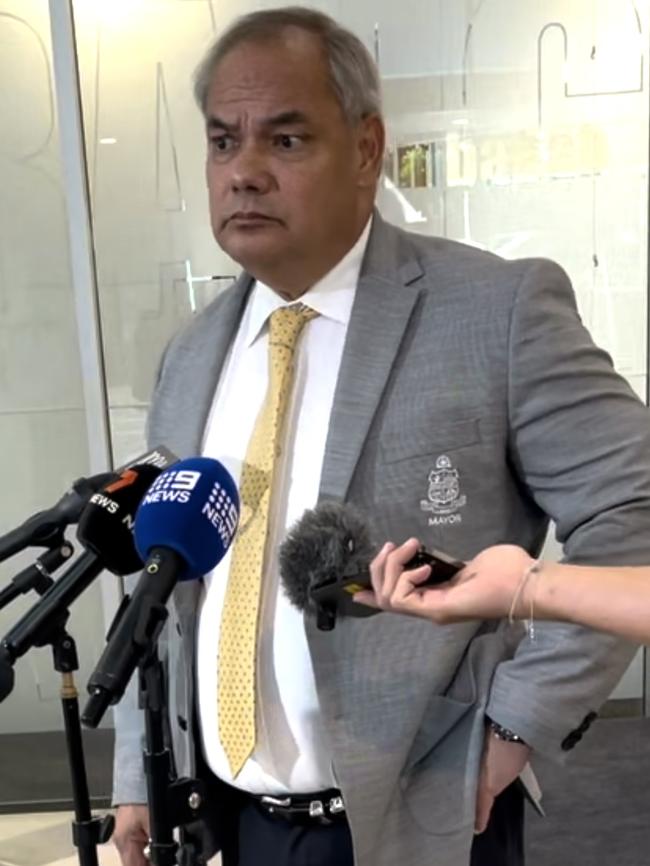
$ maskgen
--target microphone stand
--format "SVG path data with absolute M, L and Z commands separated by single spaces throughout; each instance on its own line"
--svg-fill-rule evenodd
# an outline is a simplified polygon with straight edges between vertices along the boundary
M 62 610 L 38 641 L 38 646 L 52 645 L 54 670 L 62 674 L 61 689 L 60 693 L 72 789 L 75 819 L 72 823 L 73 842 L 77 848 L 80 866 L 98 866 L 97 844 L 107 842 L 113 834 L 114 819 L 111 814 L 98 819 L 92 817 L 81 731 L 77 691 L 73 674 L 79 668 L 77 650 L 74 640 L 65 628 L 69 615 L 69 610 Z M 32 565 L 19 574 L 3 593 L 4 606 L 20 594 L 34 588 L 41 597 L 54 582 L 49 574 L 72 555 L 73 547 L 67 542 L 46 552 Z
M 135 636 L 136 644 L 148 639 L 147 650 L 138 665 L 140 706 L 145 714 L 146 746 L 144 752 L 144 767 L 146 777 L 150 824 L 150 839 L 148 855 L 154 866 L 202 866 L 206 862 L 199 839 L 194 836 L 187 826 L 200 818 L 205 795 L 203 781 L 190 778 L 177 779 L 171 752 L 165 741 L 166 703 L 163 668 L 158 656 L 157 639 L 167 616 L 167 607 L 152 601 L 143 608 Z M 179 828 L 179 843 L 174 838 L 173 828 Z
M 73 842 L 77 848 L 80 866 L 98 866 L 97 845 L 105 843 L 111 838 L 114 827 L 114 819 L 112 815 L 92 817 L 79 713 L 78 694 L 73 674 L 79 667 L 76 646 L 73 639 L 62 626 L 54 629 L 50 641 L 53 651 L 54 669 L 62 674 L 61 695 L 66 741 L 70 771 L 75 818 L 72 823 Z
M 54 584 L 51 574 L 68 560 L 73 552 L 73 546 L 62 538 L 59 543 L 39 556 L 34 563 L 26 568 L 14 578 L 10 582 L 0 593 L 0 611 L 21 594 L 25 594 L 33 589 L 41 596 Z

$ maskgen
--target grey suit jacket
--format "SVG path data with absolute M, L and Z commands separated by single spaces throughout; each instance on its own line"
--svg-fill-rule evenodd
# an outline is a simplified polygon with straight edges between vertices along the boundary
M 320 498 L 350 501 L 371 517 L 375 539 L 400 541 L 411 534 L 464 560 L 493 543 L 510 542 L 538 551 L 551 516 L 570 561 L 596 563 L 641 563 L 650 561 L 650 429 L 648 414 L 582 326 L 567 275 L 547 260 L 510 261 L 454 242 L 410 234 L 385 224 L 376 214 L 358 286 L 334 400 L 321 481 Z M 535 640 L 514 641 L 512 630 L 489 622 L 440 627 L 404 616 L 384 614 L 363 620 L 340 620 L 334 633 L 319 632 L 309 618 L 306 625 L 322 711 L 327 723 L 336 777 L 346 799 L 358 866 L 459 866 L 469 860 L 485 713 L 522 736 L 539 753 L 562 761 L 585 717 L 608 696 L 630 659 L 634 648 L 615 639 L 569 625 L 539 626 Z M 149 419 L 149 442 L 165 444 L 182 457 L 196 455 L 225 355 L 240 321 L 252 280 L 246 274 L 172 341 L 162 362 Z M 193 773 L 193 663 L 199 583 L 184 583 L 175 590 L 168 633 L 170 708 L 176 761 L 181 774 Z M 145 802 L 139 747 L 141 724 L 127 699 L 117 711 L 115 802 Z

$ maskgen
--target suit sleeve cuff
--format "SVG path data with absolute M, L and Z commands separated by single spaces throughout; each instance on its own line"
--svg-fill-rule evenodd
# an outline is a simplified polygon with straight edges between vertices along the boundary
M 512 703 L 512 690 L 502 685 L 495 678 L 486 710 L 486 715 L 496 723 L 518 735 L 533 751 L 558 764 L 564 764 L 570 752 L 578 743 L 597 715 L 592 707 L 571 707 L 571 718 L 559 717 L 552 702 L 542 703 L 536 691 L 518 692 L 518 707 L 514 709 Z

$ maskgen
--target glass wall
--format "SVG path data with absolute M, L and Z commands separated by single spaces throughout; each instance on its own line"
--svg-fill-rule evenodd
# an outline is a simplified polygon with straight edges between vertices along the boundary
M 357 32 L 377 58 L 382 76 L 389 137 L 379 207 L 389 220 L 417 232 L 447 236 L 511 257 L 541 255 L 558 260 L 572 277 L 583 319 L 642 397 L 646 390 L 648 154 L 648 25 L 650 0 L 400 0 L 323 0 L 308 4 L 329 13 Z M 238 14 L 278 3 L 241 0 L 73 0 L 75 18 L 114 462 L 118 463 L 143 449 L 146 411 L 158 358 L 171 333 L 233 281 L 238 267 L 214 244 L 208 222 L 202 122 L 191 96 L 191 74 L 206 45 Z M 10 495 L 0 499 L 0 523 L 4 530 L 57 499 L 73 478 L 89 470 L 82 367 L 78 348 L 86 324 L 79 324 L 74 303 L 50 55 L 47 0 L 0 0 L 0 394 L 2 466 Z M 61 730 L 56 681 L 46 649 L 22 660 L 14 694 L 1 705 L 0 735 Z M 87 666 L 98 657 L 103 633 L 100 591 L 95 586 L 75 605 L 72 628 Z M 640 698 L 642 690 L 640 659 L 616 696 Z M 18 602 L 0 616 L 1 634 L 25 607 Z M 28 557 L 1 566 L 0 584 L 7 580 Z
M 0 0 L 0 471 L 3 481 L 0 503 L 0 535 L 18 525 L 32 513 L 55 504 L 76 477 L 89 474 L 88 443 L 75 297 L 72 286 L 65 198 L 55 106 L 47 0 Z M 62 717 L 59 699 L 60 677 L 54 674 L 50 649 L 32 651 L 16 663 L 15 690 L 0 706 L 0 808 L 27 801 L 57 802 L 66 781 L 65 762 L 45 765 L 41 759 L 57 752 L 63 755 Z M 101 649 L 104 630 L 100 588 L 95 584 L 74 606 L 69 629 L 76 639 L 81 665 L 78 681 L 84 684 Z M 4 635 L 36 598 L 33 592 L 0 611 L 0 637 Z M 35 558 L 33 549 L 0 564 L 0 588 Z
M 215 293 L 232 282 L 237 267 L 216 247 L 207 221 L 203 159 L 204 145 L 201 119 L 192 101 L 190 79 L 199 55 L 225 21 L 223 5 L 204 2 L 98 2 L 83 0 L 74 4 L 78 43 L 97 258 L 98 278 L 105 347 L 113 445 L 117 459 L 142 447 L 144 420 L 155 369 L 166 342 L 184 319 L 203 309 Z M 234 14 L 242 4 L 232 4 Z
M 619 370 L 628 377 L 640 394 L 645 396 L 646 355 L 648 106 L 647 73 L 647 3 L 550 0 L 544 3 L 482 0 L 465 4 L 436 4 L 442 16 L 428 23 L 437 47 L 429 54 L 436 61 L 425 65 L 425 44 L 420 59 L 409 50 L 407 64 L 399 47 L 406 35 L 397 30 L 398 20 L 379 20 L 377 30 L 390 132 L 383 206 L 392 217 L 418 232 L 441 234 L 489 249 L 506 257 L 545 256 L 558 260 L 572 277 L 583 318 L 598 343 L 610 351 Z M 400 15 L 412 20 L 419 3 L 400 3 Z

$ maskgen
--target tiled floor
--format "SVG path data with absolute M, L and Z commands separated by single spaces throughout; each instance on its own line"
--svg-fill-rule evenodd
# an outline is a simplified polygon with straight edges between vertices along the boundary
M 0 815 L 0 866 L 60 866 L 77 866 L 78 860 L 71 836 L 71 826 L 72 814 L 64 812 L 12 815 Z M 109 844 L 99 847 L 99 858 L 100 866 L 119 866 L 119 859 L 113 845 Z
M 12 815 L 0 815 L 0 866 L 78 866 L 78 858 L 71 836 L 71 826 L 72 814 L 64 812 Z M 98 848 L 100 866 L 120 866 L 119 856 L 111 843 Z M 219 866 L 219 857 L 211 862 L 210 866 Z

